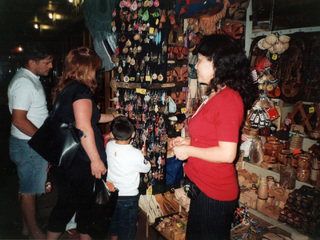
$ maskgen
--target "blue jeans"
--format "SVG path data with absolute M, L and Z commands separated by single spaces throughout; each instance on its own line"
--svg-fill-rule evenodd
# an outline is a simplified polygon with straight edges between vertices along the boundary
M 116 208 L 110 223 L 109 232 L 110 236 L 118 236 L 118 240 L 127 240 L 135 238 L 136 229 L 136 225 L 138 218 L 138 211 L 139 209 L 138 205 L 139 195 L 135 196 L 119 196 L 116 206 Z
M 47 179 L 47 174 L 46 170 L 48 167 L 48 162 L 45 160 L 27 144 L 28 140 L 23 140 L 10 136 L 9 143 L 9 152 L 11 160 L 16 164 L 20 183 L 20 193 L 25 194 L 40 194 L 45 193 L 45 183 Z

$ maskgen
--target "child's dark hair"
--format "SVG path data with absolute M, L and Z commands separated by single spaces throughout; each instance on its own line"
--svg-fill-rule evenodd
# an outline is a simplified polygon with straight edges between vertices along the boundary
M 111 124 L 111 131 L 113 134 L 115 139 L 118 140 L 127 140 L 131 138 L 132 134 L 135 130 L 135 124 L 133 120 L 127 117 L 123 116 L 119 116 L 114 119 Z

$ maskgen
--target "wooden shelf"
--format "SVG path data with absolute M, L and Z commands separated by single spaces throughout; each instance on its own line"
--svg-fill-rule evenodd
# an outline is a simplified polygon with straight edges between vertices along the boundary
M 288 225 L 282 223 L 262 213 L 257 210 L 250 208 L 249 209 L 249 214 L 251 214 L 256 217 L 263 220 L 271 225 L 276 226 L 286 232 L 292 234 L 294 233 L 299 235 L 306 236 L 301 233 Z M 263 177 L 272 176 L 277 180 L 280 180 L 280 174 L 278 171 L 274 171 L 262 168 L 262 167 L 255 165 L 249 162 L 243 161 L 243 164 L 242 168 L 247 170 L 250 174 L 255 173 L 256 173 L 259 178 Z M 298 189 L 305 185 L 308 186 L 313 187 L 313 186 L 307 183 L 296 181 L 296 183 L 295 188 Z
M 255 165 L 249 162 L 243 161 L 244 166 L 243 164 L 242 168 L 247 170 L 250 174 L 255 173 L 256 173 L 259 178 L 263 177 L 272 176 L 277 180 L 280 180 L 280 173 L 278 172 L 262 168 L 262 167 Z M 300 188 L 304 185 L 311 187 L 315 187 L 310 184 L 304 182 L 296 181 L 295 188 L 299 189 Z
M 186 87 L 188 86 L 188 82 L 181 82 L 157 83 L 153 83 L 151 84 L 147 83 L 125 82 L 117 82 L 115 78 L 113 78 L 110 83 L 110 85 L 113 91 L 116 92 L 118 87 L 119 88 L 134 89 L 138 88 L 153 89 L 157 89 L 176 88 Z

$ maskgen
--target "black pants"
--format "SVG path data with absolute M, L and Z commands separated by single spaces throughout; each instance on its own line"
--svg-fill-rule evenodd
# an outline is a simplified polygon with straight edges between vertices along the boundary
M 52 232 L 64 232 L 67 223 L 71 220 L 72 216 L 76 213 L 77 230 L 81 233 L 86 234 L 88 225 L 92 215 L 92 207 L 94 194 L 93 193 L 93 186 L 95 179 L 91 172 L 90 162 L 78 161 L 74 161 L 68 170 L 61 169 L 59 168 L 55 169 L 58 192 L 58 200 L 50 216 L 48 226 L 48 230 Z
M 193 240 L 195 239 L 200 240 L 213 240 L 230 239 L 230 235 L 231 225 L 233 218 L 233 214 L 236 208 L 237 204 L 237 199 L 232 201 L 219 201 L 208 197 L 201 191 L 195 199 L 191 199 L 190 209 L 189 214 L 187 227 L 186 240 Z

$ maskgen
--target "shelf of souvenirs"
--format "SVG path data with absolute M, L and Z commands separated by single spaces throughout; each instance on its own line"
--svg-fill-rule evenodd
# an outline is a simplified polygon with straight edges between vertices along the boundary
M 269 225 L 268 229 L 274 228 L 278 228 L 282 230 L 292 236 L 298 236 L 302 238 L 300 239 L 306 239 L 310 240 L 312 239 L 293 228 L 285 223 L 279 221 L 274 219 L 255 209 L 249 207 L 249 216 L 250 218 L 259 219 L 268 224 Z M 244 206 L 244 204 L 240 203 L 239 204 L 240 206 Z
M 141 88 L 146 89 L 157 89 L 174 88 L 188 87 L 188 82 L 177 82 L 159 83 L 155 83 L 145 82 L 141 83 L 133 82 L 120 82 L 116 81 L 116 78 L 112 78 L 110 82 L 110 85 L 113 91 L 116 92 L 118 87 L 119 88 L 132 89 L 137 89 Z
M 317 196 L 316 189 L 310 184 L 296 180 L 294 185 L 288 183 L 287 188 L 285 185 L 281 186 L 275 183 L 281 183 L 280 178 L 280 173 L 278 169 L 270 170 L 248 162 L 245 160 L 237 163 L 238 178 L 241 189 L 239 204 L 245 204 L 249 209 L 249 213 L 256 217 L 257 217 L 274 226 L 276 226 L 290 234 L 302 235 L 304 238 L 300 239 L 312 239 L 302 234 L 310 233 L 311 237 L 318 235 L 315 231 L 319 225 L 318 221 L 319 217 L 315 212 L 314 206 L 317 206 L 319 200 Z M 293 216 L 300 216 L 297 221 L 289 217 L 289 213 Z M 299 206 L 298 202 L 298 198 L 305 199 L 305 202 L 301 201 Z M 307 231 L 305 224 L 307 220 L 308 222 Z
M 269 177 L 270 176 L 274 178 L 275 180 L 279 181 L 280 179 L 280 174 L 279 170 L 272 170 L 266 169 L 262 167 L 251 163 L 246 161 L 242 161 L 242 167 L 240 168 L 247 170 L 250 174 L 255 173 L 258 177 L 258 179 L 265 178 Z M 298 189 L 305 185 L 311 187 L 315 187 L 310 184 L 305 182 L 302 182 L 297 180 L 296 179 L 295 188 Z

